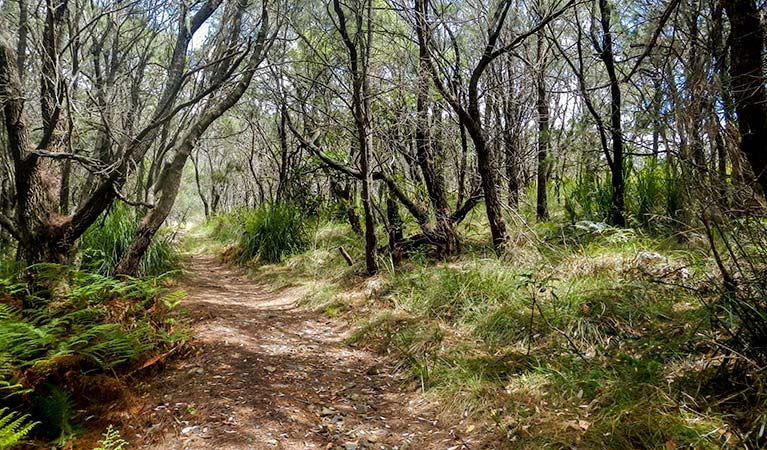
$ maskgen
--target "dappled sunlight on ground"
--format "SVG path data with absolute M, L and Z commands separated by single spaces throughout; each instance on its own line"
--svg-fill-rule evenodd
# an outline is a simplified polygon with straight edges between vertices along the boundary
M 297 307 L 296 301 L 308 293 L 305 287 L 289 287 L 276 291 L 247 279 L 238 270 L 224 267 L 211 256 L 194 256 L 191 272 L 182 285 L 189 295 L 179 308 L 190 310 L 187 319 L 195 332 L 197 353 L 159 376 L 146 390 L 146 407 L 131 429 L 123 429 L 123 436 L 137 448 L 154 449 L 419 449 L 461 448 L 472 440 L 465 440 L 454 429 L 440 424 L 417 393 L 407 392 L 389 366 L 372 353 L 352 348 L 343 343 L 349 331 L 346 325 Z

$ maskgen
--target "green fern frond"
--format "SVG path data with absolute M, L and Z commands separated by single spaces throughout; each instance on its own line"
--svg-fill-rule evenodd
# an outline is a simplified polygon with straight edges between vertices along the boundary
M 69 290 L 63 299 L 54 303 L 45 298 L 45 292 L 33 293 L 23 292 L 26 307 L 22 310 L 0 302 L 0 401 L 11 399 L 11 406 L 26 403 L 31 415 L 0 408 L 0 450 L 16 445 L 36 425 L 35 434 L 62 443 L 70 439 L 74 430 L 75 406 L 72 395 L 62 386 L 78 389 L 76 381 L 72 386 L 61 381 L 62 374 L 76 372 L 69 369 L 75 368 L 84 373 L 111 371 L 119 366 L 140 360 L 145 353 L 185 339 L 181 334 L 170 334 L 171 329 L 147 317 L 146 310 L 160 302 L 170 307 L 178 303 L 184 292 L 168 294 L 163 275 L 150 278 L 112 278 L 51 264 L 39 264 L 27 269 L 37 282 L 66 277 Z M 121 450 L 125 445 L 115 430 L 109 430 L 101 446 L 105 450 Z M 0 297 L 7 298 L 16 278 L 0 278 Z M 31 420 L 40 420 L 32 425 Z
M 26 283 L 19 281 L 14 277 L 8 278 L 0 278 L 0 292 L 12 296 L 18 295 L 22 293 L 26 290 Z
M 19 316 L 19 310 L 8 305 L 1 303 L 0 302 L 0 321 L 13 320 L 18 320 Z
M 123 450 L 129 443 L 120 437 L 119 431 L 115 429 L 112 425 L 109 425 L 102 438 L 99 442 L 97 447 L 92 450 Z
M 186 297 L 187 293 L 183 290 L 176 290 L 160 298 L 160 302 L 169 309 L 173 309 L 180 304 L 181 300 Z
M 55 341 L 55 336 L 51 335 L 48 329 L 39 328 L 29 323 L 19 321 L 15 322 L 7 321 L 9 322 L 0 322 L 0 348 L 4 349 L 9 358 L 23 366 L 25 362 L 30 364 L 44 353 L 45 349 Z
M 51 439 L 60 444 L 66 443 L 74 435 L 73 420 L 75 413 L 75 404 L 71 393 L 59 386 L 52 383 L 45 383 L 44 387 L 38 390 L 37 394 L 33 401 L 35 417 L 40 418 L 41 422 L 40 426 L 37 432 Z
M 21 442 L 37 423 L 32 423 L 28 421 L 30 415 L 21 415 L 6 408 L 0 409 L 0 450 L 8 449 Z
M 18 383 L 18 377 L 14 369 L 11 359 L 6 352 L 0 352 L 0 399 L 7 399 L 15 395 L 19 395 L 31 392 L 31 390 L 26 388 Z

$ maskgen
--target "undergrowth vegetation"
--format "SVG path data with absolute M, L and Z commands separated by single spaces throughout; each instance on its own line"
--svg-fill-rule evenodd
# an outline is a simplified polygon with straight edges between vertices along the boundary
M 650 159 L 642 168 L 630 168 L 626 177 L 626 215 L 633 226 L 657 232 L 667 232 L 675 230 L 682 224 L 680 215 L 690 198 L 682 169 L 670 162 L 661 162 Z M 564 211 L 571 224 L 583 219 L 597 222 L 606 221 L 610 213 L 612 194 L 609 172 L 600 173 L 592 168 L 581 167 L 576 177 L 565 182 L 564 191 Z
M 762 359 L 764 352 L 764 264 L 755 262 L 754 253 L 763 253 L 765 228 L 750 224 L 749 233 L 722 232 L 715 238 L 722 248 L 722 263 L 741 284 L 724 291 L 705 231 L 687 230 L 684 235 L 659 233 L 666 225 L 619 229 L 595 221 L 549 222 L 521 228 L 502 258 L 495 257 L 472 219 L 463 225 L 463 255 L 447 261 L 432 260 L 426 252 L 413 253 L 399 268 L 382 256 L 385 273 L 369 281 L 354 275 L 362 270 L 363 244 L 347 225 L 331 221 L 318 225 L 306 251 L 260 272 L 276 281 L 311 285 L 304 304 L 331 317 L 349 313 L 359 322 L 348 343 L 388 354 L 422 391 L 438 398 L 449 414 L 469 415 L 487 423 L 504 447 L 528 449 L 574 447 L 587 449 L 680 448 L 759 448 L 764 444 L 767 403 Z M 662 203 L 673 209 L 676 194 L 663 191 L 642 206 L 647 218 Z M 345 246 L 355 264 L 348 268 L 337 247 Z M 748 265 L 738 251 L 750 252 Z
M 231 213 L 214 217 L 208 225 L 211 229 L 211 236 L 221 242 L 238 242 L 234 257 L 238 263 L 244 264 L 253 259 L 263 263 L 279 263 L 285 258 L 302 252 L 309 246 L 309 218 L 296 206 L 288 204 L 267 204 L 254 209 L 248 208 L 239 209 Z
M 760 218 L 743 218 L 730 223 L 727 227 L 719 223 L 709 224 L 708 229 L 710 237 L 724 281 L 723 292 L 719 300 L 707 303 L 716 322 L 724 330 L 722 345 L 742 352 L 745 357 L 741 362 L 753 362 L 758 367 L 767 367 L 767 276 L 767 222 Z M 763 416 L 767 423 L 767 412 Z
M 8 449 L 19 443 L 31 430 L 36 424 L 29 421 L 29 415 L 21 415 L 17 412 L 11 411 L 7 408 L 0 408 L 0 449 Z
M 135 215 L 129 207 L 118 205 L 112 208 L 98 221 L 92 225 L 80 239 L 79 244 L 81 255 L 81 263 L 84 269 L 104 275 L 111 275 L 130 244 L 138 228 L 138 223 Z M 173 242 L 173 235 L 166 230 L 161 230 L 151 243 L 141 260 L 138 275 L 143 276 L 156 276 L 178 268 L 179 256 Z
M 581 441 L 581 448 L 659 448 L 670 442 L 718 449 L 721 443 L 716 431 L 724 422 L 691 411 L 682 413 L 675 401 L 684 398 L 674 385 L 687 375 L 670 368 L 685 361 L 687 349 L 696 345 L 695 329 L 704 319 L 695 308 L 676 308 L 681 304 L 695 302 L 684 289 L 653 285 L 652 277 L 635 270 L 629 247 L 624 253 L 615 248 L 605 251 L 583 249 L 561 259 L 538 255 L 533 266 L 513 266 L 506 259 L 420 267 L 394 275 L 389 292 L 379 298 L 390 307 L 367 323 L 354 336 L 351 342 L 371 346 L 401 356 L 401 366 L 411 372 L 423 389 L 441 393 L 457 410 L 478 413 L 489 412 L 499 431 L 509 441 L 523 448 L 539 448 Z M 647 271 L 668 270 L 651 265 Z
M 117 279 L 53 264 L 39 264 L 0 278 L 0 412 L 0 448 L 10 447 L 26 435 L 51 441 L 62 445 L 76 433 L 81 414 L 93 405 L 108 401 L 120 384 L 120 375 L 137 369 L 150 357 L 186 341 L 187 333 L 175 329 L 173 321 L 167 317 L 167 311 L 176 305 L 184 293 L 180 291 L 169 292 L 165 282 L 166 275 L 148 278 L 129 278 Z

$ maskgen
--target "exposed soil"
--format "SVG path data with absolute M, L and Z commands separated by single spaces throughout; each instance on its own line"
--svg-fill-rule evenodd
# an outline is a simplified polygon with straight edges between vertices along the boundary
M 224 266 L 211 256 L 196 256 L 191 263 L 191 273 L 181 282 L 188 295 L 179 308 L 188 310 L 198 352 L 172 364 L 146 385 L 141 408 L 121 431 L 131 448 L 158 449 L 324 449 L 443 449 L 482 448 L 461 433 L 466 425 L 441 423 L 432 412 L 433 408 L 396 376 L 391 366 L 373 353 L 347 346 L 343 342 L 350 330 L 347 324 L 298 307 L 297 302 L 303 293 L 299 287 L 276 291 L 250 280 L 238 269 Z

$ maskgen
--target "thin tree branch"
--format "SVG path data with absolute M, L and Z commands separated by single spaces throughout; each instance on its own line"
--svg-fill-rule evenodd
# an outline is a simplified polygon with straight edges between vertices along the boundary
M 624 77 L 622 81 L 627 83 L 636 72 L 637 72 L 643 61 L 651 52 L 655 46 L 662 31 L 673 12 L 680 3 L 680 0 L 671 0 L 664 11 L 650 40 L 645 47 L 644 51 L 639 57 L 629 74 Z
M 22 241 L 22 236 L 15 223 L 11 219 L 7 217 L 3 214 L 0 214 L 0 226 L 6 230 L 12 237 L 18 241 Z

